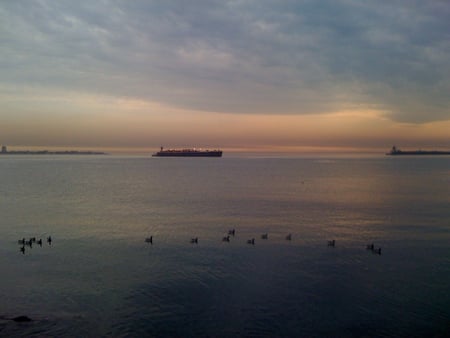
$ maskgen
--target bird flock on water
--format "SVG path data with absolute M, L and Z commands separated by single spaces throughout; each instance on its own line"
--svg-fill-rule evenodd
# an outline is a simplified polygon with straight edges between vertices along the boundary
M 34 244 L 42 247 L 43 243 L 42 238 L 38 239 L 35 237 L 31 237 L 28 239 L 23 238 L 18 240 L 18 244 L 21 245 L 20 249 L 20 253 L 25 254 L 26 247 L 27 248 L 31 249 Z M 375 247 L 374 242 L 366 246 L 367 250 L 375 254 L 381 255 L 381 247 Z M 227 231 L 229 232 L 222 239 L 223 242 L 230 242 L 231 238 L 235 237 L 236 231 L 234 228 Z M 327 240 L 327 246 L 335 248 L 336 244 L 336 240 Z M 149 244 L 153 244 L 153 235 L 145 238 L 145 242 Z M 198 237 L 194 237 L 190 239 L 190 244 L 198 244 L 199 242 Z M 261 236 L 261 240 L 269 240 L 269 234 L 264 232 Z M 247 239 L 246 243 L 252 245 L 256 244 L 255 238 Z M 292 234 L 290 233 L 285 236 L 285 240 L 290 241 L 292 240 Z M 52 244 L 52 237 L 48 236 L 45 241 L 50 245 Z
M 366 249 L 370 251 L 375 254 L 381 255 L 381 247 L 376 248 L 373 242 L 367 245 Z M 231 237 L 235 237 L 236 231 L 234 228 L 227 231 L 229 232 L 222 239 L 223 242 L 230 242 Z M 334 248 L 336 245 L 336 240 L 327 240 L 327 246 Z M 153 244 L 153 235 L 145 238 L 145 242 L 149 244 Z M 190 244 L 198 244 L 199 242 L 198 236 L 190 239 Z M 255 245 L 256 241 L 254 237 L 249 239 L 247 239 L 246 243 L 251 245 Z M 261 236 L 261 240 L 269 240 L 269 234 L 264 232 Z M 290 241 L 292 240 L 292 234 L 290 233 L 285 236 L 285 240 Z
M 43 244 L 43 242 L 42 238 L 38 239 L 35 238 L 37 237 L 31 237 L 28 239 L 23 238 L 18 240 L 18 244 L 21 245 L 20 249 L 20 253 L 25 254 L 26 248 L 32 249 L 33 245 L 39 245 L 41 248 Z M 52 237 L 50 236 L 48 236 L 46 240 L 46 241 L 50 246 L 52 243 Z

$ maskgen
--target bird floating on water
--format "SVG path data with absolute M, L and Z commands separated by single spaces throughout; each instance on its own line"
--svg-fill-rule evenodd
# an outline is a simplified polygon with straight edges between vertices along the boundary
M 372 251 L 372 253 L 381 255 L 381 247 L 376 249 L 374 246 L 374 243 L 370 243 L 372 244 L 367 245 L 366 249 Z
M 335 240 L 334 239 L 330 241 L 328 241 L 328 246 L 334 247 L 335 245 Z

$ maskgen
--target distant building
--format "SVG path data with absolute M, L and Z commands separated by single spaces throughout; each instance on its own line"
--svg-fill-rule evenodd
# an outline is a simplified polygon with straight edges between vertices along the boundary
M 2 154 L 3 153 L 7 153 L 7 147 L 3 145 L 1 149 Z

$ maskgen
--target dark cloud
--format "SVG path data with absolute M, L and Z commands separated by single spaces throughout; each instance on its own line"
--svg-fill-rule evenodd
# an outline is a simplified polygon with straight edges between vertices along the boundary
M 111 1 L 10 1 L 0 3 L 0 60 L 2 67 L 1 86 L 20 85 L 55 88 L 153 100 L 184 108 L 235 113 L 309 114 L 356 108 L 373 108 L 385 111 L 392 119 L 411 122 L 421 122 L 450 119 L 450 2 L 434 0 L 382 1 L 323 0 L 287 1 L 266 0 L 244 1 Z

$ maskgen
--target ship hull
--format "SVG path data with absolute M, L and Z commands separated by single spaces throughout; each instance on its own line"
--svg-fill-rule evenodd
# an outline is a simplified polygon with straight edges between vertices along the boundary
M 152 155 L 152 156 L 157 157 L 221 157 L 222 155 L 222 151 L 161 151 Z
M 395 156 L 417 155 L 450 155 L 450 152 L 438 151 L 398 151 L 393 153 L 391 152 L 386 154 L 386 155 Z
M 391 150 L 390 152 L 386 153 L 386 155 L 395 156 L 415 155 L 450 155 L 450 151 L 438 151 L 434 150 L 428 151 L 423 150 L 409 151 L 403 151 L 399 149 L 394 146 Z

